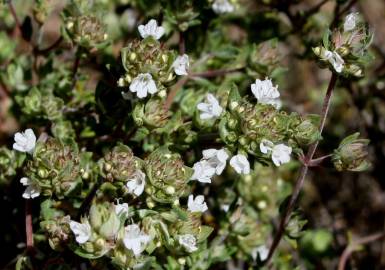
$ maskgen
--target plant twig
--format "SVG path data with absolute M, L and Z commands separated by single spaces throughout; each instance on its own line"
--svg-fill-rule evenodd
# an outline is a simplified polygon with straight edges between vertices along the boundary
M 338 266 L 338 270 L 344 270 L 347 262 L 352 253 L 356 251 L 358 249 L 360 245 L 364 245 L 378 240 L 384 237 L 384 233 L 380 232 L 355 240 L 346 247 L 341 256 L 339 262 Z
M 14 7 L 12 1 L 9 1 L 8 4 L 11 14 L 14 20 L 17 27 L 17 29 L 19 32 L 20 35 L 22 32 L 22 27 L 20 22 L 18 18 Z
M 309 161 L 311 161 L 313 157 L 318 145 L 318 141 L 310 146 L 306 155 L 304 159 L 304 163 L 301 167 L 300 172 L 295 185 L 294 189 L 287 207 L 282 217 L 279 225 L 278 230 L 275 236 L 272 244 L 270 248 L 267 260 L 265 262 L 267 265 L 272 257 L 283 235 L 291 213 L 293 209 L 303 185 L 308 171 L 309 165 Z M 321 115 L 321 121 L 319 129 L 320 134 L 322 134 L 330 106 L 331 97 L 337 81 L 337 75 L 333 73 L 330 80 L 324 99 L 323 104 Z
M 28 200 L 25 200 L 25 215 L 26 235 L 26 240 L 27 248 L 26 246 L 27 252 L 33 252 L 34 250 L 33 232 L 32 215 L 32 202 L 30 199 L 26 199 Z
M 179 32 L 179 55 L 181 55 L 185 54 L 185 38 L 184 40 L 183 32 Z
M 190 76 L 185 76 L 178 80 L 178 81 L 172 88 L 169 94 L 168 95 L 164 105 L 165 110 L 169 110 L 174 99 L 177 93 L 185 84 L 188 81 L 189 77 Z

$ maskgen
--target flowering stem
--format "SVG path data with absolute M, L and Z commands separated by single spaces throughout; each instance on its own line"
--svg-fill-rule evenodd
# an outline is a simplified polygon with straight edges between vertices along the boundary
M 295 202 L 296 202 L 305 180 L 309 167 L 309 163 L 312 159 L 316 150 L 318 145 L 318 141 L 310 146 L 306 155 L 304 159 L 304 163 L 301 167 L 300 172 L 295 185 L 294 189 L 287 207 L 284 212 L 280 222 L 279 227 L 269 251 L 268 257 L 265 263 L 268 263 L 272 257 L 283 235 L 291 213 L 293 210 Z M 330 106 L 331 97 L 337 81 L 337 75 L 333 73 L 330 80 L 324 99 L 323 104 L 321 115 L 321 121 L 319 129 L 320 134 L 322 134 Z
M 29 199 L 27 199 L 25 205 L 25 216 L 26 232 L 27 252 L 29 252 L 33 251 L 34 247 L 33 239 L 33 235 L 32 216 L 32 201 Z
M 344 270 L 347 262 L 351 254 L 355 251 L 362 245 L 364 245 L 380 239 L 384 237 L 384 233 L 380 232 L 359 239 L 354 241 L 346 247 L 341 256 L 339 262 L 338 266 L 338 270 Z

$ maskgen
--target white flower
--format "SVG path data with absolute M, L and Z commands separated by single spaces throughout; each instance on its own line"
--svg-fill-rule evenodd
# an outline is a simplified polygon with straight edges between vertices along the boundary
M 256 260 L 258 255 L 262 262 L 266 260 L 268 256 L 269 250 L 264 244 L 253 249 L 251 254 L 253 259 Z
M 150 240 L 150 236 L 141 231 L 138 225 L 137 224 L 133 224 L 125 227 L 125 232 L 123 240 L 125 247 L 133 252 L 135 256 L 137 256 L 141 254 L 141 253 L 145 248 L 145 247 Z
M 240 154 L 233 156 L 230 161 L 230 165 L 234 168 L 235 171 L 240 174 L 249 174 L 250 172 L 250 165 L 246 157 L 247 156 L 241 155 L 243 154 Z
M 23 198 L 28 199 L 32 199 L 39 196 L 41 191 L 41 189 L 39 185 L 33 182 L 28 178 L 26 177 L 22 177 L 19 182 L 23 184 L 23 186 L 27 186 L 22 196 Z
M 142 98 L 146 97 L 148 93 L 153 94 L 155 94 L 158 90 L 156 86 L 155 82 L 152 77 L 151 74 L 147 73 L 141 73 L 135 78 L 134 78 L 129 87 L 130 91 L 134 93 L 136 92 L 138 98 Z
M 15 143 L 13 145 L 13 149 L 14 149 L 21 152 L 27 152 L 31 154 L 33 153 L 36 143 L 36 137 L 32 129 L 26 129 L 25 131 L 20 133 L 21 132 L 16 133 L 14 136 Z
M 325 59 L 329 61 L 330 62 L 337 73 L 341 73 L 344 67 L 344 61 L 342 57 L 336 52 L 332 52 L 327 50 L 325 52 Z
M 129 192 L 135 194 L 136 196 L 140 196 L 143 193 L 145 185 L 145 175 L 141 170 L 137 170 L 135 173 L 133 178 L 129 179 L 127 183 L 126 184 L 127 189 L 128 187 Z
M 266 139 L 262 139 L 260 143 L 260 151 L 265 154 L 266 154 L 273 149 L 274 145 L 272 142 Z
M 202 183 L 211 183 L 211 178 L 215 173 L 215 168 L 211 167 L 207 160 L 202 160 L 200 161 L 195 163 L 193 167 L 194 172 L 191 178 L 191 180 L 196 180 Z
M 215 168 L 215 174 L 220 175 L 223 171 L 226 165 L 226 162 L 229 156 L 225 150 L 223 149 L 218 150 L 216 149 L 208 149 L 202 151 L 203 156 L 203 160 L 207 160 L 208 164 L 212 167 Z
M 91 236 L 91 227 L 88 221 L 83 222 L 85 223 L 80 223 L 72 220 L 69 222 L 70 228 L 75 235 L 76 240 L 79 244 L 83 244 L 89 240 Z
M 188 210 L 193 213 L 196 212 L 205 212 L 208 208 L 206 202 L 204 202 L 204 196 L 200 195 L 196 196 L 195 198 L 195 200 L 193 195 L 189 195 L 188 200 Z
M 139 31 L 142 38 L 146 38 L 150 36 L 157 40 L 161 38 L 165 31 L 163 27 L 161 26 L 158 27 L 157 22 L 156 20 L 152 19 L 145 25 L 140 25 L 138 28 Z
M 344 26 L 343 24 L 344 30 L 344 32 L 348 32 L 354 30 L 356 27 L 357 21 L 359 17 L 359 13 L 350 13 L 345 17 Z
M 195 251 L 198 250 L 198 249 L 196 245 L 196 241 L 195 237 L 191 234 L 184 234 L 179 236 L 179 244 L 183 246 L 189 253 L 190 251 L 190 253 Z
M 256 79 L 255 83 L 251 85 L 251 90 L 253 94 L 257 99 L 258 103 L 265 104 L 270 104 L 278 108 L 280 107 L 280 99 L 279 101 L 280 94 L 278 90 L 278 86 L 274 87 L 272 82 L 270 79 L 266 78 L 266 79 L 262 81 L 263 80 Z
M 220 116 L 223 110 L 218 101 L 212 94 L 207 94 L 207 103 L 199 103 L 196 108 L 202 112 L 200 115 L 200 119 L 204 120 L 209 119 L 216 118 Z
M 125 203 L 119 204 L 119 203 L 115 205 L 115 211 L 116 215 L 126 215 L 127 217 L 128 213 L 128 208 L 129 208 L 127 203 Z
M 220 14 L 226 13 L 233 12 L 235 8 L 234 7 L 228 0 L 215 0 L 215 1 L 212 6 L 212 10 L 213 9 L 215 13 Z
M 220 209 L 227 213 L 229 211 L 230 205 L 231 204 L 224 204 L 220 206 Z
M 187 54 L 180 56 L 179 55 L 173 63 L 172 66 L 173 67 L 176 74 L 179 75 L 188 75 L 188 73 L 187 71 L 189 67 L 189 58 Z
M 279 166 L 290 161 L 290 155 L 292 151 L 292 148 L 283 144 L 279 144 L 275 146 L 274 146 L 272 150 L 272 159 L 273 163 L 277 166 Z

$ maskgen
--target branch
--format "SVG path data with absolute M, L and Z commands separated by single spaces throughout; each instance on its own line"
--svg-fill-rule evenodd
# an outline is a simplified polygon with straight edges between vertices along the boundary
M 53 44 L 46 48 L 42 49 L 35 48 L 35 53 L 38 54 L 44 54 L 50 51 L 60 45 L 60 44 L 63 40 L 63 36 L 60 36 Z
M 379 232 L 356 240 L 351 243 L 346 247 L 341 256 L 339 262 L 338 266 L 338 270 L 344 270 L 347 262 L 352 253 L 356 251 L 359 247 L 360 245 L 364 245 L 375 241 L 380 239 L 384 237 L 384 234 L 381 232 Z
M 309 168 L 309 163 L 312 159 L 316 150 L 318 145 L 318 141 L 310 146 L 306 155 L 304 159 L 304 163 L 301 167 L 300 172 L 295 185 L 294 190 L 287 207 L 281 219 L 278 230 L 275 236 L 272 244 L 269 251 L 268 257 L 265 262 L 266 264 L 270 261 L 283 235 L 291 213 L 293 209 L 303 185 Z M 324 99 L 323 104 L 321 115 L 321 121 L 319 129 L 320 134 L 322 134 L 330 106 L 331 97 L 337 81 L 337 75 L 333 73 L 330 80 Z
M 22 32 L 22 27 L 20 22 L 18 18 L 12 2 L 13 1 L 9 1 L 8 4 L 11 14 L 14 20 L 17 27 L 17 29 L 19 32 L 20 35 Z
M 26 248 L 28 253 L 33 253 L 34 251 L 33 231 L 32 216 L 32 203 L 31 199 L 26 199 L 25 208 L 25 214 L 26 234 L 26 241 L 27 246 Z

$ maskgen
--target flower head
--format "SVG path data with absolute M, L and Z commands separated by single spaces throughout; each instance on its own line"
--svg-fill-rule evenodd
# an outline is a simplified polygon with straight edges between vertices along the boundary
M 152 19 L 145 25 L 140 25 L 138 28 L 140 34 L 142 38 L 146 38 L 150 36 L 157 40 L 159 40 L 164 33 L 165 31 L 163 27 L 161 26 L 158 27 L 157 22 L 156 20 Z
M 215 168 L 212 167 L 207 160 L 202 160 L 194 164 L 193 168 L 194 172 L 192 176 L 191 175 L 191 180 L 196 180 L 202 183 L 211 183 L 211 178 L 215 173 L 216 172 Z
M 28 199 L 32 199 L 39 196 L 41 191 L 41 189 L 39 185 L 33 182 L 28 178 L 26 177 L 22 177 L 19 182 L 23 184 L 23 186 L 27 186 L 22 196 L 23 198 Z
M 273 149 L 274 145 L 272 142 L 266 139 L 262 139 L 260 143 L 260 151 L 265 154 L 266 154 Z
M 343 24 L 344 30 L 344 32 L 348 32 L 354 30 L 356 28 L 357 22 L 359 18 L 359 13 L 350 13 L 345 17 L 344 26 Z
M 229 13 L 229 12 L 233 12 L 235 8 L 234 7 L 228 0 L 215 0 L 212 6 L 213 11 L 218 14 Z
M 126 215 L 127 217 L 128 213 L 128 205 L 127 203 L 123 203 L 121 204 L 119 203 L 115 205 L 115 211 L 116 215 L 120 216 L 121 215 Z
M 215 168 L 215 174 L 220 175 L 223 171 L 226 165 L 226 162 L 229 156 L 225 150 L 223 149 L 218 150 L 216 149 L 206 149 L 208 150 L 203 150 L 202 155 L 203 153 L 203 160 L 207 160 L 208 164 L 212 167 Z
M 178 241 L 179 239 L 179 244 L 183 246 L 189 253 L 190 251 L 190 253 L 195 251 L 199 249 L 197 248 L 196 243 L 196 238 L 191 234 L 183 234 L 185 235 L 180 235 Z
M 141 73 L 135 78 L 134 78 L 129 87 L 130 91 L 134 93 L 136 92 L 138 98 L 142 98 L 146 97 L 148 93 L 151 94 L 155 94 L 158 90 L 156 86 L 156 84 L 151 75 L 152 74 L 146 73 Z
M 208 208 L 206 202 L 204 202 L 204 197 L 203 195 L 199 195 L 195 197 L 195 200 L 193 195 L 189 195 L 188 200 L 188 210 L 193 213 L 196 212 L 205 212 Z
M 292 151 L 292 148 L 283 144 L 279 144 L 275 146 L 274 146 L 272 150 L 272 159 L 273 163 L 277 166 L 279 166 L 282 164 L 284 164 L 290 161 L 290 155 Z
M 140 255 L 145 248 L 145 247 L 150 240 L 150 236 L 141 231 L 138 225 L 137 224 L 133 224 L 131 225 L 127 225 L 125 228 L 125 232 L 123 240 L 125 247 L 133 252 L 135 256 L 136 256 Z
M 247 161 L 247 157 L 241 154 L 240 154 L 233 156 L 230 161 L 231 168 L 232 166 L 236 172 L 240 174 L 249 174 L 250 172 L 250 164 L 248 160 Z
M 189 58 L 187 54 L 185 54 L 181 56 L 178 56 L 174 62 L 173 61 L 172 67 L 173 67 L 176 74 L 179 75 L 187 75 L 188 73 L 187 71 L 189 67 Z
M 203 120 L 209 119 L 216 118 L 220 116 L 223 110 L 218 101 L 212 94 L 207 94 L 207 103 L 200 103 L 197 105 L 197 109 L 201 111 L 200 118 Z
M 126 184 L 127 189 L 128 187 L 129 192 L 135 194 L 136 196 L 140 196 L 143 193 L 145 185 L 145 175 L 141 170 L 137 170 L 135 173 L 133 178 L 129 179 L 127 183 Z
M 251 85 L 251 90 L 253 94 L 257 99 L 258 103 L 265 104 L 270 104 L 278 108 L 280 107 L 280 102 L 279 100 L 280 94 L 278 90 L 278 86 L 274 87 L 271 80 L 267 78 L 266 79 L 262 81 L 263 80 L 256 79 L 255 83 Z
M 21 132 L 16 133 L 14 136 L 15 143 L 13 145 L 13 149 L 14 149 L 21 152 L 26 152 L 32 154 L 34 150 L 36 143 L 36 137 L 32 129 L 26 129 L 25 131 L 20 133 Z
M 91 236 L 91 227 L 88 221 L 88 220 L 83 223 L 80 223 L 72 220 L 69 222 L 70 228 L 75 235 L 75 237 L 76 241 L 80 244 L 83 244 L 89 240 Z
M 262 245 L 257 247 L 252 250 L 252 254 L 251 254 L 254 260 L 258 259 L 257 258 L 258 255 L 261 261 L 265 261 L 266 260 L 268 256 L 269 250 L 265 245 Z
M 344 61 L 342 57 L 336 52 L 335 51 L 333 52 L 327 50 L 326 52 L 325 50 L 325 59 L 332 65 L 334 69 L 337 73 L 341 73 L 344 67 Z

